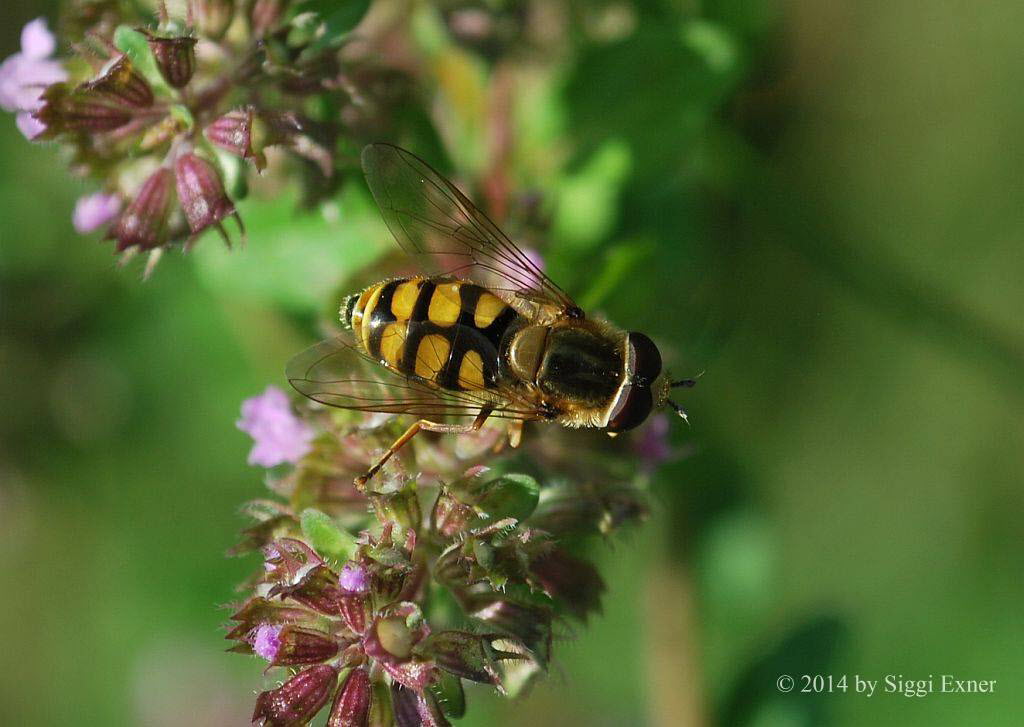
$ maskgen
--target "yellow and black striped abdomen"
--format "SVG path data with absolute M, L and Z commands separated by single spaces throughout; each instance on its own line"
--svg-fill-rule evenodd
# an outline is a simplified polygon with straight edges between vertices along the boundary
M 419 277 L 386 281 L 367 288 L 349 306 L 345 313 L 362 348 L 372 357 L 391 369 L 408 376 L 416 376 L 451 390 L 483 390 L 497 387 L 501 367 L 501 347 L 504 336 L 519 316 L 514 309 L 481 286 L 453 279 L 431 279 Z

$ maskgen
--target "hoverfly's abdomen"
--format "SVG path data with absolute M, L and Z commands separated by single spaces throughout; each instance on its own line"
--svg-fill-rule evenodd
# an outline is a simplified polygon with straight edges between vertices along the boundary
M 450 390 L 482 390 L 494 388 L 498 383 L 502 348 L 506 333 L 518 317 L 515 311 L 497 296 L 474 284 L 457 280 L 416 277 L 386 281 L 370 287 L 346 304 L 343 311 L 364 351 L 384 365 L 402 374 L 422 378 Z

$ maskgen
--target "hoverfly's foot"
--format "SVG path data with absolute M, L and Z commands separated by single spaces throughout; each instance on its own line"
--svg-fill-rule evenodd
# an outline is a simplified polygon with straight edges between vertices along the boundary
M 690 378 L 686 379 L 680 380 L 671 383 L 671 388 L 677 388 L 679 387 L 690 388 L 694 387 L 697 382 L 697 378 Z

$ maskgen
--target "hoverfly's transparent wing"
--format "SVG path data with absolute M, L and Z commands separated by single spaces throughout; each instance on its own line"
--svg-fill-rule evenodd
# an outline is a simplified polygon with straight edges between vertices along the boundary
M 572 317 L 582 317 L 582 312 L 565 292 L 555 283 L 453 184 L 416 155 L 390 144 L 377 143 L 366 146 L 362 154 L 362 164 L 369 187 L 393 236 L 406 252 L 419 258 L 425 269 L 433 273 L 464 277 L 485 287 L 540 304 L 550 305 L 562 314 Z
M 493 398 L 470 391 L 462 392 L 443 390 L 429 381 L 415 376 L 407 377 L 382 366 L 364 354 L 346 333 L 335 338 L 322 341 L 291 359 L 286 368 L 286 377 L 296 390 L 313 400 L 329 406 L 358 411 L 413 415 L 419 417 L 437 417 L 442 416 L 475 417 L 488 408 L 494 417 L 527 420 L 540 418 L 541 414 L 527 402 L 497 401 Z

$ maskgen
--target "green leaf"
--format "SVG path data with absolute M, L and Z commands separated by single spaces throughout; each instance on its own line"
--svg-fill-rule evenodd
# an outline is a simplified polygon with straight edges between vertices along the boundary
M 270 198 L 253 195 L 236 205 L 247 227 L 248 245 L 230 251 L 223 245 L 199 245 L 190 253 L 205 284 L 219 296 L 231 299 L 267 300 L 296 313 L 320 313 L 327 307 L 336 311 L 345 281 L 392 247 L 394 243 L 377 209 L 361 184 L 346 184 L 336 201 L 329 202 L 317 211 L 297 210 L 299 192 L 293 186 Z
M 558 201 L 553 227 L 554 237 L 567 247 L 586 251 L 603 240 L 612 232 L 615 224 L 619 193 L 630 173 L 632 166 L 632 155 L 628 144 L 621 140 L 612 140 L 603 144 L 577 173 L 564 179 L 560 185 L 557 195 Z
M 357 546 L 354 536 L 337 526 L 334 520 L 324 513 L 318 510 L 311 508 L 301 512 L 300 520 L 303 533 L 318 553 L 322 556 L 338 563 L 342 563 L 352 559 L 355 554 Z
M 464 716 L 466 708 L 465 697 L 461 681 L 456 675 L 441 669 L 436 680 L 427 688 L 437 701 L 445 716 L 451 719 L 458 719 Z
M 308 52 L 315 53 L 340 44 L 359 23 L 365 15 L 372 1 L 370 0 L 308 0 L 298 4 L 295 9 L 297 18 L 308 13 L 316 14 L 323 22 L 323 32 L 308 48 Z
M 491 522 L 511 517 L 521 522 L 530 516 L 538 505 L 540 490 L 538 481 L 527 474 L 507 474 L 481 485 L 481 494 L 476 503 L 477 509 L 486 514 Z

